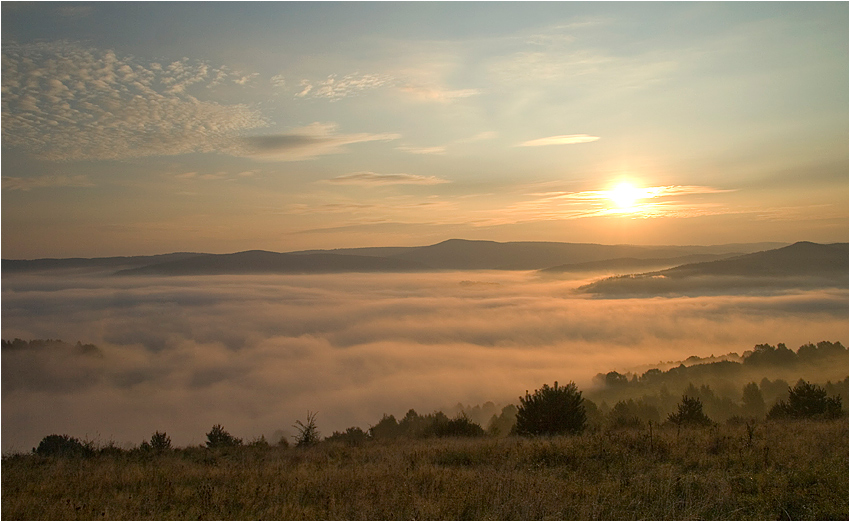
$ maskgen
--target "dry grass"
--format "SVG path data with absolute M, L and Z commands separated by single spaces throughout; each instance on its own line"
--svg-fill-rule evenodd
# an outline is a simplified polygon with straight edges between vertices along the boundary
M 107 452 L 92 458 L 45 458 L 32 455 L 4 457 L 2 468 L 2 519 L 588 519 L 848 519 L 848 426 L 846 418 L 838 421 L 765 423 L 758 426 L 750 439 L 745 425 L 679 431 L 655 427 L 651 443 L 648 429 L 589 433 L 580 436 L 543 439 L 433 439 L 367 443 L 356 448 L 326 442 L 310 448 L 242 447 L 213 451 L 194 447 L 157 456 L 140 452 Z

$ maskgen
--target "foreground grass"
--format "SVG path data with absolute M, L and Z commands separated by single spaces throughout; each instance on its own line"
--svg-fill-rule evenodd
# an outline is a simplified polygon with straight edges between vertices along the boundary
M 654 429 L 651 439 L 648 429 L 589 433 L 580 436 L 539 439 L 504 438 L 405 440 L 366 443 L 356 447 L 325 443 L 310 448 L 242 447 L 213 451 L 195 447 L 156 455 L 134 452 L 104 452 L 92 458 L 45 458 L 32 455 L 7 456 L 2 461 L 2 519 L 588 519 L 833 519 L 848 520 L 848 424 L 846 418 L 837 421 L 764 423 L 749 434 L 746 426 L 723 426 L 698 430 Z

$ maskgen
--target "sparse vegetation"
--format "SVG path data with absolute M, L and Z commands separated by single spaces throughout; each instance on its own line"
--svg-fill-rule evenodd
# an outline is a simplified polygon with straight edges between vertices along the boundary
M 316 421 L 317 413 L 307 412 L 307 423 L 302 423 L 299 419 L 294 426 L 299 432 L 295 437 L 296 447 L 308 447 L 316 444 L 321 440 Z
M 848 514 L 848 419 L 839 396 L 801 379 L 792 389 L 782 380 L 746 383 L 737 401 L 716 397 L 709 386 L 689 384 L 672 412 L 658 407 L 674 400 L 664 387 L 664 403 L 648 395 L 618 401 L 612 408 L 586 400 L 575 384 L 544 386 L 501 410 L 493 403 L 467 410 L 491 416 L 487 432 L 458 405 L 458 415 L 451 419 L 440 410 L 423 416 L 411 409 L 399 420 L 388 414 L 366 431 L 356 426 L 321 439 L 316 414 L 308 411 L 306 421 L 295 421 L 294 448 L 283 438 L 273 447 L 262 435 L 245 444 L 216 423 L 208 433 L 206 447 L 173 448 L 168 434 L 157 431 L 136 449 L 121 449 L 111 442 L 101 446 L 66 435 L 47 435 L 30 455 L 5 455 L 2 462 L 2 517 L 6 519 L 364 519 L 794 519 L 847 520 Z M 718 425 L 703 411 L 704 397 L 718 404 L 727 401 L 741 413 Z M 605 384 L 620 391 L 664 376 L 658 369 L 636 380 L 610 371 Z M 781 386 L 789 396 L 772 406 L 765 420 L 765 395 L 775 396 Z M 761 349 L 762 357 L 789 357 L 785 351 Z M 801 348 L 806 357 L 820 357 L 818 347 Z
M 442 438 L 373 440 L 357 445 L 341 444 L 331 439 L 305 448 L 238 446 L 225 453 L 202 447 L 179 448 L 165 453 L 126 451 L 93 454 L 88 458 L 44 457 L 38 454 L 5 456 L 2 465 L 2 519 L 131 519 L 135 520 L 244 519 L 396 519 L 524 519 L 630 520 L 635 519 L 751 519 L 846 520 L 848 516 L 848 425 L 845 419 L 763 421 L 754 425 L 725 425 L 680 431 L 653 426 L 608 432 L 589 429 L 577 435 L 540 438 Z

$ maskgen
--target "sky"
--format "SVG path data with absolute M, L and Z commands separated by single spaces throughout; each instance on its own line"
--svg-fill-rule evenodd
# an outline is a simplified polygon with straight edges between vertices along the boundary
M 231 3 L 30 3 L 2 2 L 2 254 L 3 258 L 82 257 L 153 254 L 180 251 L 223 253 L 259 249 L 283 252 L 319 248 L 427 245 L 451 238 L 645 244 L 710 244 L 764 241 L 844 242 L 848 234 L 848 3 L 666 3 L 617 2 Z

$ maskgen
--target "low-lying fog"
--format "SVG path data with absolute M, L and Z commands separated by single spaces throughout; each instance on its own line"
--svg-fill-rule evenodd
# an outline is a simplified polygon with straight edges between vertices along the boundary
M 548 279 L 531 272 L 476 271 L 415 274 L 366 274 L 141 278 L 45 274 L 3 275 L 2 338 L 57 339 L 98 345 L 102 354 L 81 354 L 71 350 L 4 350 L 2 356 L 2 451 L 27 451 L 46 435 L 56 432 L 124 445 L 146 441 L 155 430 L 167 431 L 175 445 L 202 444 L 212 424 L 222 424 L 231 434 L 246 439 L 283 430 L 293 434 L 292 423 L 314 411 L 323 436 L 354 425 L 367 429 L 386 413 L 401 416 L 411 407 L 423 414 L 457 404 L 517 403 L 518 396 L 545 383 L 576 381 L 581 389 L 589 388 L 594 374 L 664 361 L 744 351 L 759 343 L 785 343 L 792 348 L 822 340 L 848 342 L 848 298 L 847 289 L 786 292 L 782 294 L 665 298 L 600 299 L 573 292 L 588 280 Z

